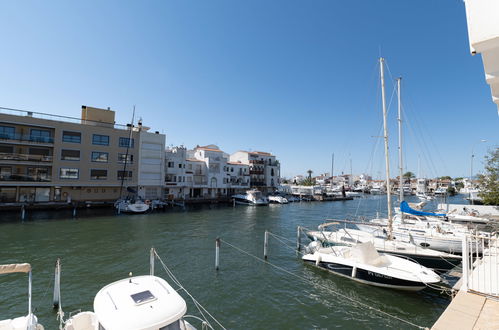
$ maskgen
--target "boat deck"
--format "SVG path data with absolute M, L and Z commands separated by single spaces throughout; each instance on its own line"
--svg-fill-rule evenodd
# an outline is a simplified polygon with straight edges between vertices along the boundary
M 451 303 L 433 326 L 432 329 L 438 330 L 457 329 L 499 329 L 499 301 L 461 290 L 452 301 Z

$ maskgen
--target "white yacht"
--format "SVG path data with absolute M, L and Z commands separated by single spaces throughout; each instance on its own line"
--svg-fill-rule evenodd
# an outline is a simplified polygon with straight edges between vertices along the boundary
M 434 192 L 435 195 L 441 195 L 439 196 L 447 194 L 447 189 L 443 187 L 441 187 L 437 188 Z
M 288 199 L 282 196 L 276 195 L 270 195 L 267 197 L 269 202 L 270 203 L 285 204 L 289 203 Z
M 8 264 L 0 265 L 0 274 L 24 273 L 28 273 L 28 314 L 25 316 L 21 316 L 10 319 L 0 320 L 0 330 L 42 330 L 45 328 L 40 324 L 39 324 L 36 316 L 32 312 L 32 269 L 30 263 L 20 263 L 18 264 Z
M 246 190 L 246 194 L 237 194 L 232 196 L 236 204 L 244 205 L 248 205 L 261 206 L 268 205 L 269 203 L 268 199 L 261 194 L 263 193 L 256 189 Z
M 130 277 L 119 280 L 105 286 L 96 294 L 93 304 L 93 311 L 82 311 L 64 321 L 62 307 L 58 302 L 58 318 L 61 322 L 60 329 L 69 330 L 193 330 L 197 329 L 185 319 L 191 318 L 202 322 L 203 329 L 213 329 L 207 319 L 203 319 L 190 315 L 186 315 L 187 305 L 184 299 L 179 295 L 178 291 L 183 290 L 187 292 L 161 260 L 161 264 L 172 280 L 180 288 L 176 289 L 163 279 L 154 275 L 154 260 L 159 257 L 153 247 L 150 252 L 150 275 L 134 276 L 130 273 Z M 54 300 L 60 302 L 60 289 L 57 285 L 54 291 Z M 56 278 L 55 283 L 59 283 L 57 277 L 60 272 L 60 263 L 56 263 Z M 197 301 L 193 299 L 194 305 L 206 311 Z
M 423 192 L 417 192 L 416 195 L 419 199 L 423 201 L 430 200 L 434 200 L 434 197 L 432 196 L 430 196 Z
M 182 318 L 187 312 L 186 302 L 164 279 L 151 275 L 146 275 L 127 278 L 112 283 L 102 288 L 94 298 L 94 312 L 81 312 L 73 316 L 64 323 L 64 330 L 152 330 L 169 329 L 190 330 L 195 328 Z
M 307 248 L 307 253 L 302 258 L 305 262 L 327 270 L 337 275 L 349 278 L 361 283 L 387 288 L 411 291 L 418 291 L 423 289 L 428 285 L 437 283 L 441 281 L 441 277 L 431 270 L 407 259 L 385 254 L 379 254 L 371 242 L 361 243 L 352 247 L 348 246 L 338 246 L 322 247 L 319 242 L 313 241 Z
M 144 201 L 140 199 L 135 200 L 129 199 L 121 199 L 115 202 L 115 207 L 119 214 L 120 213 L 144 213 L 150 210 L 151 205 L 145 201 Z
M 462 258 L 459 256 L 427 248 L 422 247 L 412 243 L 405 242 L 395 239 L 388 240 L 385 232 L 381 229 L 369 233 L 358 229 L 342 228 L 335 230 L 328 230 L 328 227 L 340 224 L 338 222 L 333 222 L 320 225 L 318 231 L 308 231 L 307 236 L 313 240 L 317 240 L 325 244 L 353 246 L 360 243 L 371 242 L 379 253 L 385 253 L 397 256 L 402 256 L 408 258 L 417 262 L 423 266 L 434 269 L 438 271 L 446 271 L 452 269 L 460 263 Z

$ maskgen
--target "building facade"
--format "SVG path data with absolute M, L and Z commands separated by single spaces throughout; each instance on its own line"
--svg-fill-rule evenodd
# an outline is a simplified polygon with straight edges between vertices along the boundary
M 72 118 L 25 111 L 1 111 L 0 119 L 0 202 L 97 201 L 112 201 L 126 193 L 126 188 L 138 189 L 141 139 L 155 135 L 157 139 L 165 139 L 164 135 L 149 133 L 139 127 L 128 125 L 117 125 L 114 120 L 115 111 L 82 106 L 80 118 Z
M 269 153 L 257 151 L 253 152 L 239 151 L 230 156 L 230 160 L 231 162 L 244 164 L 249 166 L 250 182 L 250 187 L 258 189 L 265 193 L 270 193 L 276 191 L 280 184 L 280 163 L 277 161 L 275 156 Z

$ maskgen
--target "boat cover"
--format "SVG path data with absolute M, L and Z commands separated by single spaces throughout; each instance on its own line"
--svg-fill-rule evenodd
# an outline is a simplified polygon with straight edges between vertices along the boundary
M 21 272 L 27 273 L 31 271 L 31 265 L 28 263 L 23 263 L 19 264 L 10 264 L 0 265 L 0 274 L 16 273 Z
M 446 216 L 446 214 L 440 213 L 425 212 L 412 209 L 408 204 L 406 201 L 402 201 L 400 205 L 400 211 L 404 213 L 421 216 Z

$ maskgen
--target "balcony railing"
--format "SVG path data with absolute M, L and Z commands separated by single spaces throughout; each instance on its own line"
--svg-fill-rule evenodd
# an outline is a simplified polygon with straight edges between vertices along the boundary
M 266 163 L 262 160 L 249 160 L 249 163 L 252 164 L 263 164 Z
M 251 184 L 251 186 L 265 186 L 265 182 L 263 181 L 252 181 Z
M 264 173 L 264 171 L 262 170 L 250 170 L 249 172 L 251 176 L 251 174 L 258 175 L 263 175 Z
M 25 135 L 17 133 L 12 133 L 6 134 L 4 133 L 0 133 L 0 140 L 10 140 L 26 142 L 47 143 L 52 144 L 54 141 L 53 137 L 46 137 L 29 135 Z
M 28 175 L 14 174 L 12 175 L 0 175 L 0 181 L 15 181 L 36 182 L 49 182 L 51 181 L 51 177 L 50 175 L 34 176 Z
M 9 153 L 0 153 L 0 160 L 24 161 L 41 162 L 52 162 L 53 158 L 52 156 L 40 155 L 25 154 Z

